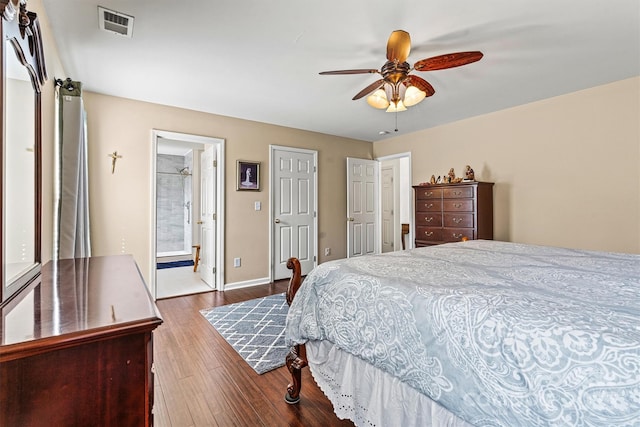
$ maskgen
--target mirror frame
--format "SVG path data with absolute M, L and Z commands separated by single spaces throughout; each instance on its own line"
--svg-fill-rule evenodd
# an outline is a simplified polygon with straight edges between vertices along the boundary
M 41 261 L 42 165 L 42 121 L 41 94 L 43 86 L 47 79 L 43 46 L 38 18 L 35 13 L 27 11 L 26 6 L 27 0 L 0 0 L 0 33 L 4 36 L 0 46 L 2 65 L 0 69 L 0 92 L 2 101 L 0 105 L 0 134 L 2 138 L 2 150 L 0 154 L 0 183 L 3 195 L 0 199 L 0 209 L 2 220 L 2 226 L 0 230 L 0 236 L 2 243 L 0 247 L 0 279 L 2 284 L 0 288 L 0 307 L 7 305 L 19 292 L 40 277 Z M 6 55 L 15 55 L 30 75 L 34 93 L 34 182 L 34 263 L 28 271 L 6 284 L 5 259 L 5 213 L 4 186 L 6 185 L 4 164 L 5 160 L 6 132 L 4 120 L 7 106 L 5 104 Z M 7 49 L 8 43 L 12 45 L 14 49 Z

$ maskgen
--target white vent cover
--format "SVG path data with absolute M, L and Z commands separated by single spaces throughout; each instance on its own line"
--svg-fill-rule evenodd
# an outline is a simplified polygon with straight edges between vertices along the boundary
M 132 37 L 134 18 L 135 17 L 114 11 L 98 6 L 98 18 L 100 29 L 130 38 Z

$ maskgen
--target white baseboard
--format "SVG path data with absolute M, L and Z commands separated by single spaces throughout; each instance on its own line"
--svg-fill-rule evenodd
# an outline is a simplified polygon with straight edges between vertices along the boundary
M 253 279 L 246 281 L 230 283 L 226 283 L 224 286 L 225 291 L 236 289 L 244 288 L 259 285 L 270 284 L 271 282 L 269 276 L 264 278 Z

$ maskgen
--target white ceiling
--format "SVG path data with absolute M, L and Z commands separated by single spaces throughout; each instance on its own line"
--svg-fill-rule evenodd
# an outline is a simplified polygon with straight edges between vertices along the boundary
M 375 141 L 514 106 L 640 75 L 640 2 L 636 0 L 430 0 L 316 0 L 184 0 L 43 0 L 67 76 L 51 76 L 82 81 L 84 90 L 369 141 Z M 352 102 L 351 97 L 380 77 L 375 74 L 320 76 L 319 71 L 364 68 L 379 69 L 384 64 L 387 40 L 392 30 L 403 29 L 411 34 L 412 48 L 408 63 L 450 52 L 481 50 L 484 54 L 482 61 L 457 68 L 416 74 L 433 84 L 436 94 L 397 116 L 398 132 L 394 132 L 396 115 L 369 107 L 364 99 Z M 136 17 L 131 39 L 99 30 L 97 5 Z

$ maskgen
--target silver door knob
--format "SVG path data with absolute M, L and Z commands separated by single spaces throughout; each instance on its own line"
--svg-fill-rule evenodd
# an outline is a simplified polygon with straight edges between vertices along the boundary
M 346 219 L 348 220 L 346 221 L 350 221 L 351 222 L 355 220 L 354 218 L 350 217 Z
M 276 219 L 275 218 L 274 223 L 279 224 L 281 222 L 280 219 Z

